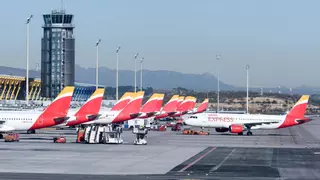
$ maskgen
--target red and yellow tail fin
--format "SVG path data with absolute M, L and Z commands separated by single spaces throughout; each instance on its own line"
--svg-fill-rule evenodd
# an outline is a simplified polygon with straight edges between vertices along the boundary
M 62 116 L 66 116 L 69 109 L 72 98 L 73 93 L 74 91 L 74 87 L 72 86 L 68 86 L 64 88 L 51 104 L 46 108 L 42 114 L 42 115 L 46 114 L 50 114 L 50 115 L 62 117 Z
M 197 99 L 194 97 L 193 96 L 190 104 L 188 107 L 188 110 L 193 110 L 195 108 L 196 102 Z
M 288 115 L 299 118 L 304 118 L 304 114 L 305 114 L 309 99 L 310 96 L 308 95 L 303 95 L 299 100 L 292 108 L 289 112 Z
M 111 111 L 118 111 L 124 109 L 132 99 L 135 95 L 135 93 L 133 92 L 126 92 L 118 101 L 112 108 Z
M 160 110 L 161 106 L 161 104 L 159 108 L 159 101 L 160 101 L 162 105 L 162 99 L 163 101 L 164 94 L 154 93 L 149 99 L 142 107 L 140 111 L 140 112 L 145 113 L 155 112 Z
M 185 98 L 184 96 L 179 96 L 178 101 L 176 107 L 176 109 L 178 109 L 180 105 L 181 105 Z
M 162 111 L 167 112 L 172 112 L 176 110 L 174 109 L 176 109 L 179 97 L 179 95 L 174 95 L 164 106 L 162 110 Z
M 308 103 L 309 97 L 309 95 L 303 95 L 299 100 L 292 108 L 287 115 L 286 115 L 284 120 L 278 128 L 283 128 L 292 126 L 304 123 L 305 122 L 307 122 L 308 121 L 304 119 L 306 118 L 304 117 Z
M 192 109 L 192 105 L 194 107 L 196 99 L 195 97 L 191 96 L 187 96 L 184 100 L 179 106 L 177 109 L 177 111 L 187 111 L 191 109 Z
M 207 97 L 199 106 L 197 109 L 196 113 L 200 113 L 206 111 L 206 110 L 208 107 L 209 100 Z
M 73 93 L 74 91 L 74 87 L 72 86 L 66 86 L 56 98 L 41 114 L 37 119 L 30 129 L 38 129 L 57 125 L 63 123 L 66 119 L 67 114 L 69 109 L 72 98 Z
M 127 106 L 123 109 L 121 111 L 118 115 L 113 121 L 113 123 L 117 123 L 128 120 L 138 117 L 139 115 L 140 108 L 142 104 L 144 93 L 144 91 L 140 91 L 136 93 L 134 93 L 135 95 L 133 99 L 129 102 Z
M 100 88 L 96 90 L 91 96 L 81 107 L 76 113 L 75 116 L 79 116 L 84 117 L 88 115 L 96 115 L 99 113 L 101 106 L 101 105 L 103 98 L 105 89 L 104 88 Z
M 156 105 L 155 111 L 160 111 L 163 103 L 164 95 L 165 94 L 159 94 L 158 99 L 158 101 Z

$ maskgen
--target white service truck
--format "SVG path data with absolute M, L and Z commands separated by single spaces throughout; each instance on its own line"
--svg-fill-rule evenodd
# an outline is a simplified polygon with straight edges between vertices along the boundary
M 143 126 L 146 128 L 150 128 L 152 123 L 153 123 L 153 118 L 149 118 L 141 119 L 137 118 L 132 120 L 127 121 L 128 125 L 128 128 L 132 130 L 136 125 L 139 125 L 140 127 Z

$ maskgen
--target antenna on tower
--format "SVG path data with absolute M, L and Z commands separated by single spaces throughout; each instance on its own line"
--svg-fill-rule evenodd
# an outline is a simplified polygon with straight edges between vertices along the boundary
M 64 4 L 63 0 L 61 0 L 61 10 L 64 11 Z

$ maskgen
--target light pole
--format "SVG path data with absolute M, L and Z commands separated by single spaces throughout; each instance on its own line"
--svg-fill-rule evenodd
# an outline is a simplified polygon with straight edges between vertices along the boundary
M 219 66 L 220 54 L 218 54 L 216 55 L 217 65 L 217 113 L 219 113 L 219 99 L 220 87 L 219 72 Z
M 26 45 L 26 57 L 27 55 L 26 59 L 27 63 L 26 61 L 26 103 L 29 104 L 29 24 L 32 18 L 33 18 L 33 14 L 32 16 L 31 14 L 27 20 L 26 25 L 27 23 L 27 30 Z
M 144 59 L 143 57 L 140 62 L 140 91 L 142 91 L 142 66 Z
M 136 91 L 136 59 L 139 54 L 138 52 L 134 57 L 134 68 L 135 74 L 134 87 L 135 93 Z
M 118 55 L 120 48 L 120 46 L 119 46 L 116 51 L 116 59 L 117 57 L 116 62 L 116 99 L 118 102 Z
M 247 95 L 246 102 L 247 100 L 246 105 L 246 109 L 248 115 L 249 112 L 249 70 L 250 66 L 248 65 L 246 65 L 247 79 Z
M 99 79 L 98 75 L 99 61 L 99 45 L 101 41 L 101 39 L 97 39 L 99 40 L 96 42 L 96 89 L 98 89 L 98 77 Z

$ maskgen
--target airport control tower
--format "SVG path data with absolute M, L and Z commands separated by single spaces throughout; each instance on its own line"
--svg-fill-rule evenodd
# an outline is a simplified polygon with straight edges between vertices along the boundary
M 74 85 L 75 75 L 75 40 L 73 34 L 74 25 L 72 24 L 73 18 L 73 14 L 66 14 L 64 10 L 55 10 L 48 14 L 43 15 L 44 20 L 43 31 L 43 35 L 41 49 L 41 91 L 42 97 L 51 98 L 55 98 L 65 86 Z

